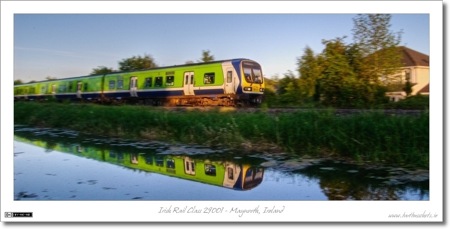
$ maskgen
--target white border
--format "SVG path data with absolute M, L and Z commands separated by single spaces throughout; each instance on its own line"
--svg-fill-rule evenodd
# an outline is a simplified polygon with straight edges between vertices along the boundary
M 211 2 L 200 1 L 196 2 L 185 1 L 173 2 L 134 2 L 130 1 L 118 2 L 73 2 L 45 2 L 33 1 L 27 2 L 1 1 L 1 112 L 1 170 L 1 220 L 5 222 L 20 221 L 43 222 L 72 222 L 76 221 L 93 222 L 217 222 L 383 222 L 443 222 L 443 101 L 443 59 L 443 4 L 439 1 L 313 1 L 308 2 L 282 1 L 257 2 L 253 1 Z M 13 201 L 13 156 L 12 152 L 13 132 L 13 64 L 14 46 L 13 42 L 14 26 L 13 21 L 15 13 L 186 13 L 186 9 L 192 10 L 190 13 L 394 13 L 423 13 L 430 14 L 430 57 L 430 82 L 431 87 L 430 100 L 430 140 L 430 201 L 275 201 L 198 201 L 194 202 L 146 201 Z M 268 206 L 285 207 L 283 214 L 247 214 L 241 217 L 234 214 L 177 214 L 157 214 L 160 208 L 171 206 L 195 206 L 199 209 L 206 207 L 223 207 L 227 209 L 238 207 L 245 209 Z M 406 218 L 396 219 L 388 218 L 388 214 L 393 213 L 401 214 L 409 212 L 438 214 L 433 218 Z M 5 218 L 4 212 L 34 212 L 33 219 L 21 218 Z

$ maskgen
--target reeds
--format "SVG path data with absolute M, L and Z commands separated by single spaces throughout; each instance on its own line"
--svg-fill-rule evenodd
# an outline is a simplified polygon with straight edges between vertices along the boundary
M 277 153 L 281 151 L 304 156 L 344 158 L 362 162 L 366 162 L 428 168 L 429 156 L 429 114 L 425 111 L 418 115 L 388 115 L 378 112 L 368 112 L 345 115 L 337 115 L 333 110 L 317 111 L 306 111 L 276 114 L 268 113 L 264 108 L 260 111 L 249 113 L 237 111 L 223 112 L 214 109 L 209 111 L 196 110 L 188 111 L 176 111 L 144 106 L 105 106 L 90 104 L 73 104 L 18 102 L 14 104 L 14 124 L 21 124 L 59 128 L 66 128 L 103 136 L 111 136 L 129 138 L 144 138 L 154 140 L 172 141 L 210 146 L 220 146 L 242 150 L 263 151 L 267 153 Z

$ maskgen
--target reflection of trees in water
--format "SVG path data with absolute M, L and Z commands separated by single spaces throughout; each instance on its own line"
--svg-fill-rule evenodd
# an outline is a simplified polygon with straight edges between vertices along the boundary
M 57 143 L 53 141 L 46 141 L 45 144 L 45 152 L 52 152 L 55 148 L 57 145 Z
M 420 198 L 418 199 L 425 199 L 428 194 L 429 186 L 427 182 L 416 183 L 412 183 L 405 185 L 391 185 L 387 184 L 389 177 L 389 172 L 382 170 L 370 170 L 362 169 L 356 165 L 336 164 L 326 164 L 312 166 L 300 172 L 310 178 L 314 178 L 319 180 L 319 185 L 329 200 L 398 200 L 409 192 L 416 193 Z
M 331 200 L 395 200 L 400 199 L 395 187 L 377 187 L 373 185 L 364 184 L 360 184 L 356 181 L 347 180 L 332 178 L 334 179 L 327 179 L 321 178 L 319 183 L 325 195 Z

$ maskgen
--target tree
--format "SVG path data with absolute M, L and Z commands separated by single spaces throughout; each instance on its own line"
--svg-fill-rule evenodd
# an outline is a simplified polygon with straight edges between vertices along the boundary
M 113 72 L 113 69 L 112 68 L 108 68 L 104 66 L 98 66 L 98 67 L 93 69 L 90 75 L 102 75 L 107 74 Z
M 119 70 L 122 71 L 131 71 L 149 69 L 153 68 L 158 67 L 155 63 L 154 59 L 149 55 L 147 54 L 142 57 L 140 56 L 134 56 L 130 58 L 124 59 L 123 60 L 119 62 Z
M 337 38 L 333 40 L 325 40 L 321 42 L 326 46 L 322 54 L 324 59 L 322 77 L 320 81 L 320 86 L 322 102 L 323 104 L 338 107 L 344 107 L 355 106 L 354 102 L 359 102 L 357 98 L 358 96 L 358 83 L 352 68 L 346 55 L 347 47 L 343 42 L 343 38 Z
M 299 88 L 298 80 L 295 76 L 290 70 L 289 72 L 284 74 L 284 78 L 280 79 L 278 83 L 277 93 L 279 97 L 279 102 L 283 104 L 284 105 L 297 105 L 301 103 L 300 97 L 301 95 Z
M 18 80 L 14 80 L 14 85 L 18 85 L 23 84 L 23 81 L 19 79 Z
M 387 14 L 358 14 L 354 19 L 353 38 L 356 46 L 359 50 L 363 58 L 362 61 L 360 76 L 365 78 L 367 82 L 378 84 L 382 83 L 386 84 L 393 80 L 388 77 L 395 74 L 401 66 L 401 55 L 397 47 L 400 43 L 402 31 L 395 33 L 390 30 L 390 23 L 391 15 Z
M 403 88 L 403 91 L 407 94 L 405 95 L 410 96 L 412 92 L 412 89 L 413 85 L 409 79 L 407 79 Z
M 322 73 L 322 67 L 320 61 L 320 56 L 316 56 L 313 51 L 310 47 L 306 47 L 304 51 L 304 55 L 300 58 L 297 59 L 298 71 L 300 76 L 299 83 L 300 90 L 302 97 L 307 98 L 312 97 L 316 92 L 316 84 Z
M 198 62 L 209 62 L 214 61 L 214 55 L 213 57 L 210 53 L 210 50 L 203 50 L 202 53 L 202 57 L 200 61 Z

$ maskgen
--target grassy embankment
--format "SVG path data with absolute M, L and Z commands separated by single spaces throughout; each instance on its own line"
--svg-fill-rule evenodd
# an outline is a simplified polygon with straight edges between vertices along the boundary
M 218 146 L 231 147 L 243 150 L 257 150 L 276 153 L 282 150 L 289 153 L 319 157 L 333 157 L 346 158 L 362 162 L 382 163 L 407 166 L 428 168 L 429 154 L 429 114 L 425 112 L 418 116 L 390 116 L 378 113 L 368 113 L 340 116 L 335 115 L 332 110 L 326 111 L 312 111 L 292 113 L 268 114 L 263 111 L 254 113 L 237 112 L 201 111 L 169 111 L 161 108 L 134 106 L 104 106 L 89 104 L 71 104 L 19 102 L 14 105 L 14 123 L 38 126 L 60 128 L 66 128 L 94 134 L 130 138 L 139 138 L 200 144 L 210 146 Z

